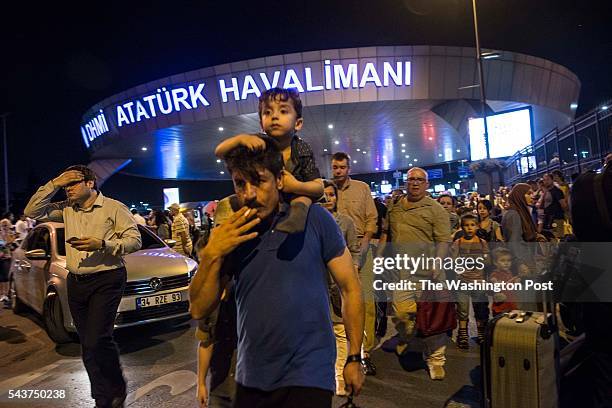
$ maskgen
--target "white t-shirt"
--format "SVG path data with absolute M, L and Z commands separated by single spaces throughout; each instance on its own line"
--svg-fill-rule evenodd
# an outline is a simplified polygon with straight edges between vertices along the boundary
M 26 236 L 29 231 L 29 226 L 27 221 L 18 220 L 15 225 L 15 230 L 17 234 L 17 239 L 25 239 Z
M 32 230 L 36 224 L 36 220 L 33 219 L 29 217 L 26 217 L 26 221 L 29 230 Z
M 145 218 L 140 215 L 141 214 L 135 213 L 137 214 L 133 214 L 134 217 L 138 225 L 139 224 L 145 226 L 146 226 L 146 222 Z

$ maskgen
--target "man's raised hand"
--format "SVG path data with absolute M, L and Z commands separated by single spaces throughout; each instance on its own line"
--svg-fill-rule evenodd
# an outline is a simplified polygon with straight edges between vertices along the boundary
M 80 171 L 76 170 L 71 170 L 62 173 L 57 177 L 52 180 L 53 185 L 57 188 L 61 188 L 73 183 L 82 181 L 84 180 L 84 176 Z
M 240 134 L 238 139 L 240 144 L 246 146 L 250 150 L 264 150 L 266 146 L 265 141 L 260 137 L 256 135 L 252 134 Z
M 248 241 L 257 237 L 258 233 L 254 232 L 248 233 L 252 228 L 259 224 L 260 220 L 256 215 L 258 210 L 246 207 L 243 207 L 232 215 L 226 222 L 212 230 L 208 243 L 203 250 L 203 254 L 214 258 L 219 257 L 224 257 L 229 254 L 242 243 Z

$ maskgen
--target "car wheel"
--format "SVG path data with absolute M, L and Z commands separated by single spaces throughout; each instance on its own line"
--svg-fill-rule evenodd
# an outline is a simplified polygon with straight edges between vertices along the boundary
M 46 329 L 48 335 L 55 343 L 60 344 L 68 343 L 73 341 L 72 337 L 65 327 L 62 309 L 59 296 L 56 292 L 52 291 L 48 293 L 43 306 L 43 317 Z
M 24 312 L 26 307 L 24 303 L 20 300 L 17 293 L 14 279 L 12 274 L 9 281 L 9 297 L 11 304 L 11 308 L 15 314 L 18 314 Z

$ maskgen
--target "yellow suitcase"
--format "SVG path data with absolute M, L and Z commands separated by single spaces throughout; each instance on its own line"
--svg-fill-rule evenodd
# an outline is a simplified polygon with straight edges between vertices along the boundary
M 559 348 L 558 333 L 550 315 L 546 313 L 515 310 L 496 317 L 489 324 L 481 352 L 481 360 L 483 371 L 483 400 L 485 408 L 558 408 L 559 384 Z

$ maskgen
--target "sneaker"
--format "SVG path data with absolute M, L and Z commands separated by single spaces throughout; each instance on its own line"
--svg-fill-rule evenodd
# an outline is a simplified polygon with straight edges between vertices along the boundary
M 125 401 L 127 397 L 127 396 L 126 392 L 121 395 L 113 398 L 110 402 L 107 399 L 106 401 L 96 400 L 96 404 L 95 407 L 98 408 L 124 408 L 125 406 Z
M 347 397 L 349 394 L 343 389 L 337 389 L 336 392 L 336 396 L 341 397 Z
M 366 375 L 370 375 L 375 376 L 376 374 L 376 367 L 369 357 L 364 357 L 362 360 L 362 365 L 364 374 Z
M 4 295 L 0 296 L 0 302 L 9 303 L 10 299 L 7 295 Z
M 456 339 L 456 344 L 459 349 L 468 350 L 469 348 L 469 339 L 468 332 L 467 328 L 459 328 L 458 331 Z
M 445 371 L 444 366 L 434 365 L 429 365 L 429 375 L 432 380 L 443 380 L 445 377 Z
M 399 336 L 395 335 L 382 343 L 381 348 L 383 351 L 388 352 L 395 352 L 397 347 L 401 342 L 400 341 Z

